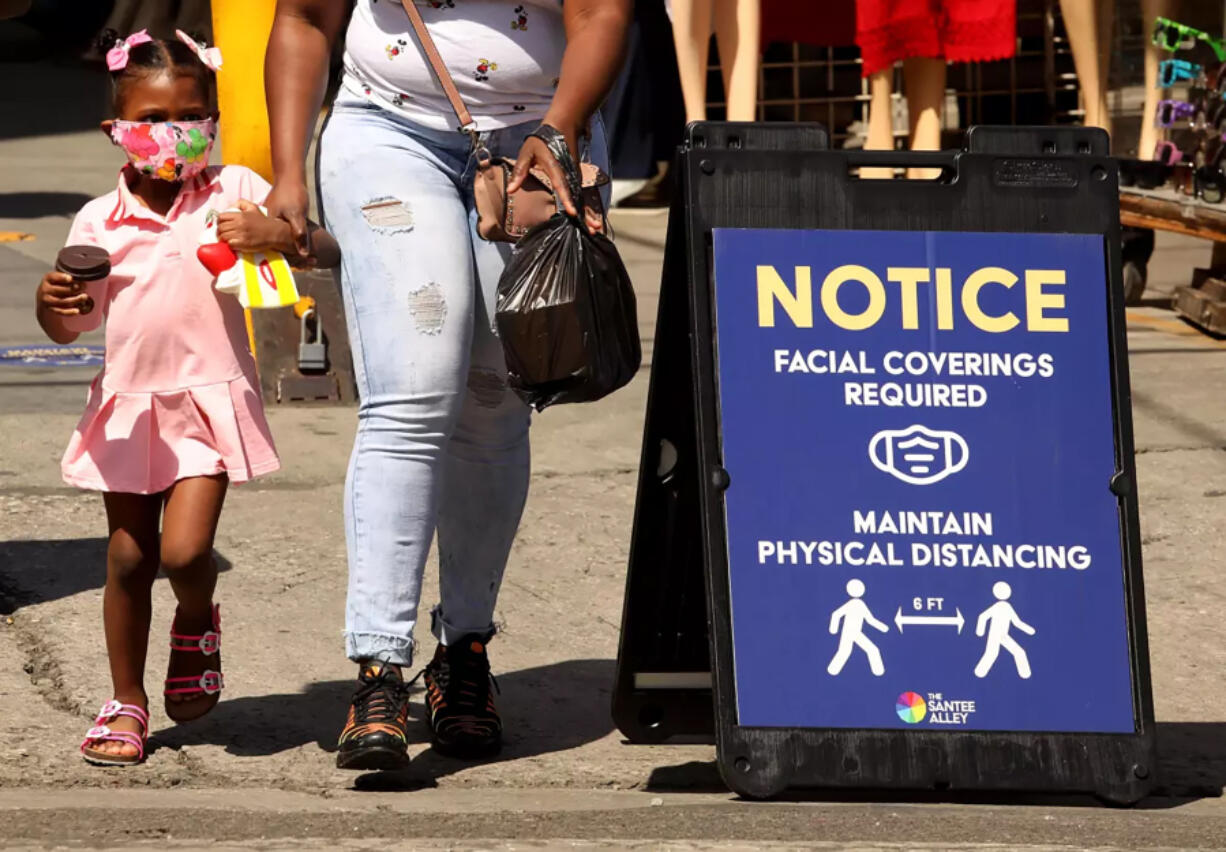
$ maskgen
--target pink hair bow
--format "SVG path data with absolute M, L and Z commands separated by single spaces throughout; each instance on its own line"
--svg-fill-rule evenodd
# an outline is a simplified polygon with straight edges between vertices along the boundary
M 108 70 L 113 72 L 124 69 L 128 63 L 131 48 L 144 43 L 151 42 L 152 38 L 147 34 L 147 30 L 143 29 L 130 35 L 125 39 L 117 41 L 116 45 L 107 51 L 105 58 Z
M 196 41 L 190 36 L 181 30 L 176 30 L 175 33 L 178 39 L 192 48 L 202 63 L 212 71 L 217 72 L 222 64 L 222 56 L 219 47 L 207 47 L 203 44 Z

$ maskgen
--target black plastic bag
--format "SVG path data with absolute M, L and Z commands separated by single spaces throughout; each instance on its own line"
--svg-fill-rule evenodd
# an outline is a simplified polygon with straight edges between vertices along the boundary
M 496 323 L 506 358 L 510 385 L 524 401 L 539 411 L 553 404 L 595 401 L 627 384 L 639 369 L 641 358 L 635 296 L 625 267 L 613 243 L 604 234 L 590 234 L 581 221 L 560 212 L 522 237 L 498 283 Z M 560 135 L 553 139 L 540 134 L 578 187 L 577 170 Z

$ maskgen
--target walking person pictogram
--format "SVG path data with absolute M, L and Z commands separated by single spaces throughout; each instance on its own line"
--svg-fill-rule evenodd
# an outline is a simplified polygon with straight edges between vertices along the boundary
M 1020 678 L 1029 679 L 1032 673 L 1026 651 L 1008 634 L 1012 626 L 1032 636 L 1037 632 L 1034 628 L 1022 621 L 1008 600 L 1011 596 L 1012 590 L 1008 583 L 1001 581 L 993 585 L 993 594 L 998 600 L 978 616 L 976 636 L 983 637 L 986 630 L 987 640 L 985 650 L 974 671 L 975 677 L 984 678 L 989 673 L 996 661 L 1002 647 L 1013 656 Z
M 863 629 L 865 622 L 882 633 L 888 632 L 888 626 L 874 618 L 868 607 L 861 599 L 867 590 L 860 579 L 852 579 L 847 583 L 846 590 L 851 599 L 837 609 L 832 614 L 829 631 L 831 635 L 841 634 L 838 649 L 828 668 L 829 675 L 838 675 L 849 660 L 854 646 L 863 650 L 869 661 L 870 669 L 875 676 L 883 676 L 885 669 L 881 654 L 876 645 L 864 635 Z

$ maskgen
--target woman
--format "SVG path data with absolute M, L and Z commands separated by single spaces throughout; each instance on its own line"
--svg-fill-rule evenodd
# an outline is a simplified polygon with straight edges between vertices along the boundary
M 432 538 L 439 535 L 440 599 L 431 616 L 438 647 L 424 674 L 434 748 L 460 756 L 490 755 L 500 747 L 502 727 L 491 692 L 486 643 L 494 635 L 493 614 L 501 578 L 525 500 L 529 477 L 528 410 L 507 387 L 504 355 L 492 328 L 494 290 L 509 249 L 477 238 L 472 195 L 475 144 L 518 161 L 517 178 L 533 165 L 544 167 L 562 187 L 560 166 L 532 131 L 544 123 L 563 132 L 574 154 L 590 126 L 589 158 L 604 165 L 604 138 L 596 111 L 618 73 L 633 0 L 418 0 L 418 8 L 478 128 L 477 141 L 462 132 L 397 0 L 357 0 L 354 8 L 339 0 L 280 0 L 265 61 L 275 183 L 266 207 L 289 222 L 297 239 L 305 243 L 308 208 L 304 157 L 325 91 L 331 47 L 347 25 L 342 85 L 320 140 L 318 174 L 323 218 L 342 249 L 342 286 L 360 396 L 359 425 L 344 494 L 349 566 L 346 630 L 347 653 L 359 666 L 358 683 L 339 745 L 338 765 L 346 769 L 397 768 L 406 764 L 407 687 L 400 669 L 411 664 L 422 575 Z

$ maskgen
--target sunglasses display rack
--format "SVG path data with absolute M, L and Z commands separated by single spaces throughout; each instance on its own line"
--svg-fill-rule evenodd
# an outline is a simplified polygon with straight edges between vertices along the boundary
M 1168 53 L 1159 68 L 1159 84 L 1165 91 L 1153 119 L 1165 136 L 1157 145 L 1150 160 L 1121 161 L 1121 222 L 1127 226 L 1175 232 L 1214 241 L 1211 268 L 1196 270 L 1191 283 L 1176 290 L 1171 303 L 1176 312 L 1204 330 L 1214 334 L 1226 334 L 1226 163 L 1222 160 L 1226 151 L 1226 39 L 1160 16 L 1155 20 L 1151 42 Z
M 1145 189 L 1154 189 L 1167 184 L 1178 192 L 1211 204 L 1221 204 L 1226 198 L 1226 175 L 1222 170 L 1223 139 L 1226 135 L 1226 40 L 1166 18 L 1155 19 L 1151 42 L 1169 54 L 1160 64 L 1159 83 L 1166 96 L 1158 104 L 1153 120 L 1164 132 L 1164 139 L 1157 144 L 1150 164 L 1140 163 L 1124 169 L 1123 182 Z

